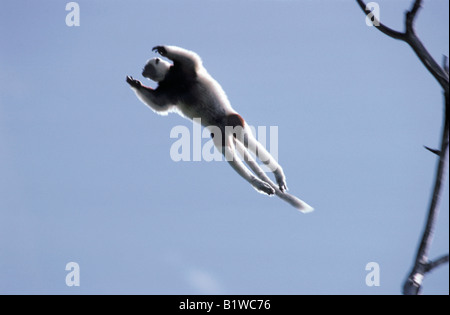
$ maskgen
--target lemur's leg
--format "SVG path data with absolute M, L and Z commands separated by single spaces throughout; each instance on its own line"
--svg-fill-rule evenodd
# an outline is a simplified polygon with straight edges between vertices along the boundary
M 143 103 L 147 105 L 153 110 L 158 113 L 162 114 L 168 111 L 170 107 L 170 105 L 165 97 L 161 96 L 153 89 L 149 87 L 144 86 L 139 80 L 135 80 L 132 76 L 127 76 L 126 81 L 135 92 L 137 96 Z
M 221 151 L 227 161 L 230 165 L 238 174 L 252 185 L 258 192 L 267 194 L 268 195 L 274 195 L 275 191 L 269 184 L 261 180 L 249 171 L 242 161 L 236 153 L 236 149 L 233 143 L 233 136 L 228 134 L 225 138 L 227 143 L 222 145 L 221 147 L 217 147 L 218 150 Z
M 233 132 L 235 135 L 237 140 L 244 144 L 245 147 L 251 152 L 274 173 L 274 175 L 281 191 L 286 191 L 287 189 L 285 176 L 282 168 L 272 156 L 264 147 L 263 145 L 256 140 L 251 131 L 251 130 L 240 115 L 236 114 L 232 114 L 227 117 L 227 121 L 226 126 L 230 126 L 234 128 Z
M 259 160 L 265 164 L 273 173 L 281 191 L 287 191 L 286 179 L 282 168 L 273 157 L 265 148 L 261 143 L 259 143 L 253 135 L 250 129 L 247 125 L 244 130 L 245 130 L 244 139 L 243 143 L 251 152 L 257 156 Z

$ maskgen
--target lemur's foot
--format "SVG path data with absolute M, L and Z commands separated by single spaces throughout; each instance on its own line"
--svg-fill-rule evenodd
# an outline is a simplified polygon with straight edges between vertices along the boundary
M 256 179 L 254 183 L 254 186 L 257 191 L 268 195 L 273 195 L 275 194 L 275 190 L 267 183 L 258 179 Z
M 279 183 L 278 182 L 280 191 L 285 192 L 288 190 L 287 185 L 286 187 L 286 183 Z
M 135 80 L 132 76 L 127 76 L 126 81 L 130 86 L 137 88 L 141 87 L 141 82 L 139 80 Z
M 283 174 L 275 174 L 275 177 L 277 182 L 279 186 L 280 191 L 284 192 L 288 190 L 286 182 L 286 180 Z
M 159 53 L 161 56 L 165 56 L 167 53 L 167 51 L 165 47 L 163 46 L 156 46 L 152 48 L 152 51 Z

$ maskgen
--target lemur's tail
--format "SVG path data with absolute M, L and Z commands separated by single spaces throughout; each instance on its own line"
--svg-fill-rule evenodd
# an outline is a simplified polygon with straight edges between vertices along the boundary
M 276 195 L 290 204 L 296 208 L 301 212 L 304 213 L 308 213 L 314 211 L 314 208 L 298 198 L 290 194 L 283 192 L 280 191 L 277 186 L 273 187 L 271 182 L 271 186 L 275 189 L 276 193 Z
M 268 177 L 255 160 L 249 154 L 241 142 L 235 140 L 235 144 L 238 151 L 242 156 L 247 164 L 258 177 L 263 181 L 267 183 L 274 189 L 277 196 L 290 204 L 301 212 L 304 213 L 309 213 L 315 210 L 314 208 L 298 198 L 290 194 L 281 191 L 277 185 Z

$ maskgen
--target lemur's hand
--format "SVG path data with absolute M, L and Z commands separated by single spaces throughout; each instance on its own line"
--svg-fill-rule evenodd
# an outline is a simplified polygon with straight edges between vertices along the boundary
M 139 80 L 135 80 L 133 77 L 129 76 L 127 76 L 126 81 L 130 86 L 136 88 L 140 88 L 142 86 L 140 81 Z
M 163 46 L 156 46 L 152 48 L 152 51 L 159 53 L 161 56 L 165 56 L 167 53 L 167 51 L 165 47 Z

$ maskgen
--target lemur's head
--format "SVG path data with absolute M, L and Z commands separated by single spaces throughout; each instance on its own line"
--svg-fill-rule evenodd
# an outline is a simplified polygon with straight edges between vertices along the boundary
M 171 65 L 169 62 L 162 60 L 159 58 L 151 58 L 146 64 L 143 70 L 142 74 L 143 76 L 156 82 L 159 82 L 163 80 L 168 72 Z

